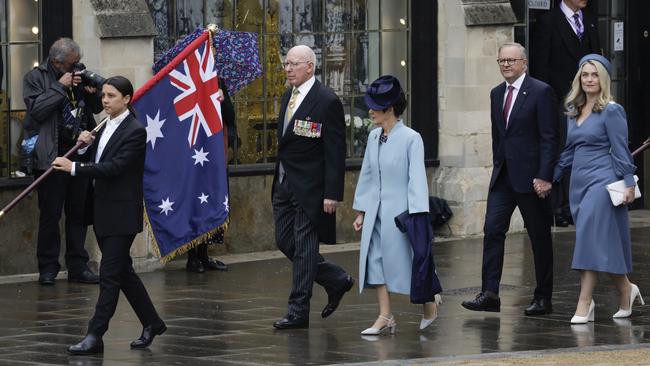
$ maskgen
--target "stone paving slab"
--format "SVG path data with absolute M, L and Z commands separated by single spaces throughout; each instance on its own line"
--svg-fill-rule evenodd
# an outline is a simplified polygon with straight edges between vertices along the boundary
M 476 313 L 463 309 L 459 302 L 473 297 L 480 283 L 482 240 L 478 238 L 440 242 L 435 245 L 436 262 L 444 289 L 439 319 L 424 332 L 418 330 L 421 306 L 410 304 L 407 296 L 392 296 L 394 312 L 398 324 L 396 334 L 377 337 L 362 337 L 359 332 L 372 324 L 377 314 L 375 294 L 371 289 L 359 295 L 357 286 L 345 296 L 341 306 L 332 317 L 322 320 L 319 313 L 327 300 L 325 292 L 317 286 L 312 301 L 311 328 L 303 330 L 275 331 L 271 324 L 285 314 L 291 276 L 289 262 L 282 258 L 230 262 L 230 271 L 193 274 L 185 273 L 182 260 L 173 263 L 161 271 L 142 274 L 142 278 L 169 330 L 147 350 L 129 350 L 129 342 L 140 335 L 141 327 L 125 299 L 121 299 L 115 316 L 105 337 L 105 352 L 103 356 L 71 357 L 64 352 L 67 346 L 80 340 L 84 333 L 98 293 L 97 285 L 72 284 L 59 279 L 54 287 L 41 287 L 35 281 L 0 285 L 0 365 L 307 365 L 371 363 L 383 360 L 387 364 L 429 364 L 433 362 L 474 362 L 473 356 L 486 365 L 501 364 L 518 365 L 522 358 L 531 362 L 556 355 L 546 355 L 548 350 L 564 349 L 574 353 L 579 360 L 592 358 L 579 352 L 590 348 L 625 347 L 650 344 L 650 312 L 647 306 L 634 307 L 633 318 L 620 321 L 610 319 L 618 304 L 615 289 L 604 275 L 596 293 L 596 322 L 585 326 L 573 326 L 569 324 L 578 294 L 578 273 L 570 270 L 574 232 L 559 231 L 555 233 L 555 265 L 554 314 L 542 317 L 524 317 L 523 309 L 530 301 L 535 282 L 530 245 L 525 235 L 512 235 L 507 239 L 502 291 L 502 311 L 498 313 Z M 632 231 L 634 269 L 631 279 L 650 295 L 650 228 L 636 228 Z M 358 251 L 348 245 L 348 251 L 324 254 L 327 258 L 339 263 L 357 278 Z M 647 357 L 644 349 L 626 349 L 622 352 L 636 352 L 633 357 Z M 567 364 L 559 360 L 547 364 Z M 580 365 L 572 360 L 568 364 Z

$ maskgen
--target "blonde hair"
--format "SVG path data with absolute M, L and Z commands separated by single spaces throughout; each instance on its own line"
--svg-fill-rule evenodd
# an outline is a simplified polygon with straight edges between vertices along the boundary
M 601 112 L 609 102 L 613 101 L 610 88 L 611 84 L 610 75 L 601 63 L 590 60 L 587 61 L 580 67 L 573 80 L 571 89 L 565 100 L 564 106 L 566 111 L 565 114 L 570 117 L 577 117 L 581 112 L 587 100 L 585 92 L 582 90 L 581 77 L 585 65 L 589 64 L 595 67 L 598 74 L 598 78 L 600 86 L 600 92 L 593 107 L 592 112 Z

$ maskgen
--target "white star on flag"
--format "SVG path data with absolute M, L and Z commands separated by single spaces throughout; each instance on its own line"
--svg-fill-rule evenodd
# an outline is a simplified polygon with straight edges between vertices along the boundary
M 225 207 L 226 212 L 229 212 L 229 206 L 228 197 L 226 194 L 223 204 Z
M 196 154 L 191 157 L 195 160 L 194 165 L 196 165 L 200 163 L 202 167 L 204 162 L 208 162 L 207 155 L 211 152 L 204 152 L 202 147 L 199 152 L 195 149 L 194 148 L 195 153 Z
M 146 143 L 151 142 L 153 150 L 155 147 L 155 143 L 157 138 L 162 138 L 164 137 L 161 131 L 162 126 L 166 120 L 160 120 L 160 113 L 159 109 L 157 113 L 153 120 L 150 116 L 146 115 L 147 121 L 147 125 L 146 130 L 147 136 Z
M 157 206 L 160 208 L 161 208 L 161 214 L 163 213 L 167 216 L 169 212 L 169 211 L 173 211 L 172 206 L 175 202 L 170 202 L 169 197 L 166 198 L 166 199 L 162 201 L 161 205 Z
M 200 201 L 201 205 L 202 203 L 206 203 L 208 202 L 207 198 L 208 200 L 209 195 L 205 195 L 204 191 L 203 193 L 202 191 L 202 195 L 197 197 Z

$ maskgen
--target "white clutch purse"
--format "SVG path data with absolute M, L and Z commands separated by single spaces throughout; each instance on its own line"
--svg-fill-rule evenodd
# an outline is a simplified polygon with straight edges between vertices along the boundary
M 621 205 L 624 201 L 624 195 L 626 187 L 624 180 L 620 180 L 613 183 L 607 185 L 606 188 L 608 192 L 613 205 L 617 206 Z M 638 184 L 635 186 L 635 198 L 641 198 L 641 193 Z M 634 174 L 634 180 L 638 183 L 638 177 Z

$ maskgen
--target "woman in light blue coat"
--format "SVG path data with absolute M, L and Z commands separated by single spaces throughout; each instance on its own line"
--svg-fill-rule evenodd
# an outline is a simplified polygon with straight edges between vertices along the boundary
M 358 213 L 353 225 L 355 230 L 362 230 L 361 239 L 359 270 L 360 293 L 366 287 L 376 288 L 380 311 L 379 316 L 371 327 L 361 332 L 365 335 L 376 335 L 387 331 L 394 332 L 396 323 L 391 311 L 389 293 L 409 295 L 411 286 L 411 279 L 413 251 L 407 235 L 399 231 L 395 224 L 394 218 L 407 209 L 410 214 L 428 212 L 428 190 L 424 159 L 423 143 L 420 134 L 406 126 L 399 117 L 406 108 L 406 99 L 398 80 L 392 76 L 382 76 L 370 85 L 365 96 L 365 101 L 370 110 L 369 113 L 375 125 L 379 127 L 369 133 L 365 154 L 356 190 L 353 207 Z M 437 317 L 437 302 L 424 304 L 424 312 L 420 329 L 426 328 Z

